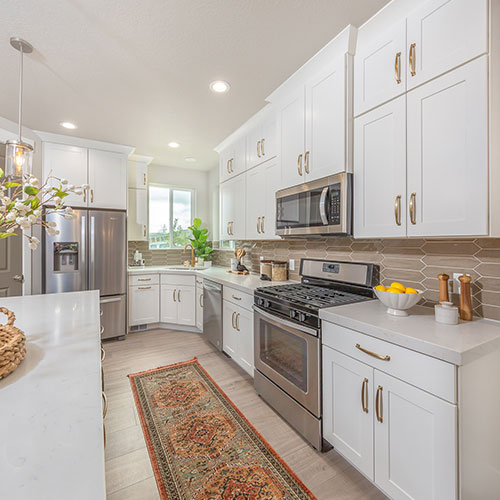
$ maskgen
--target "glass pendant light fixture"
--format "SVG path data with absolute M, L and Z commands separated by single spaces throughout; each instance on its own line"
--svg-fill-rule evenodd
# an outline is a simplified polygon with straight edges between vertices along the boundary
M 33 148 L 30 144 L 23 142 L 22 137 L 22 103 L 23 81 L 23 55 L 31 53 L 33 49 L 32 45 L 20 38 L 12 37 L 10 41 L 11 46 L 20 52 L 19 92 L 19 135 L 17 140 L 7 140 L 6 147 L 5 176 L 20 176 L 24 174 L 31 173 L 32 164 Z

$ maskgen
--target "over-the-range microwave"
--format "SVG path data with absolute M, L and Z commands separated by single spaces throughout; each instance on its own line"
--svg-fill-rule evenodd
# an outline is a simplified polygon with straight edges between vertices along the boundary
M 281 190 L 276 193 L 276 234 L 283 236 L 324 235 L 352 235 L 352 173 L 341 173 L 337 174 L 289 188 Z

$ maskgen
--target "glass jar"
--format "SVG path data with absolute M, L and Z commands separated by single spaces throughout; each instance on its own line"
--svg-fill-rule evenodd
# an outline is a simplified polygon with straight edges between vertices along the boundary
M 272 260 L 261 260 L 260 263 L 260 275 L 266 275 L 270 280 L 272 277 Z
M 275 281 L 286 281 L 288 278 L 288 265 L 286 261 L 272 261 L 272 280 Z

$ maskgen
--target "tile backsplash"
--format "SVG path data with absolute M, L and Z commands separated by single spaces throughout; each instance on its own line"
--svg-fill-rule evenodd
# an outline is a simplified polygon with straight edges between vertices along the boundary
M 375 263 L 379 265 L 382 283 L 387 285 L 394 281 L 401 281 L 406 285 L 424 290 L 424 305 L 434 305 L 438 298 L 438 274 L 445 271 L 450 277 L 450 294 L 453 290 L 452 280 L 453 273 L 466 273 L 471 275 L 474 313 L 479 316 L 500 320 L 500 238 L 460 239 L 396 239 L 362 240 L 345 237 L 333 237 L 329 238 L 318 238 L 268 241 L 237 241 L 236 246 L 245 248 L 247 254 L 244 258 L 244 264 L 253 272 L 258 273 L 260 255 L 267 259 L 286 260 L 295 259 L 295 270 L 290 272 L 290 279 L 298 280 L 300 259 L 304 257 L 324 259 Z M 150 250 L 147 242 L 129 242 L 128 251 L 129 264 L 133 262 L 133 255 L 136 248 L 142 253 L 147 265 L 179 265 L 190 258 L 190 252 L 183 253 L 183 249 Z M 234 251 L 216 249 L 214 253 L 213 264 L 228 267 Z M 452 300 L 458 304 L 458 293 L 451 293 Z
M 466 239 L 396 239 L 364 240 L 332 237 L 324 238 L 265 241 L 238 241 L 235 245 L 245 248 L 247 254 L 244 258 L 244 264 L 253 272 L 259 272 L 259 258 L 282 260 L 295 259 L 295 270 L 289 272 L 290 279 L 299 279 L 299 266 L 301 258 L 306 257 L 333 260 L 366 262 L 379 264 L 382 284 L 387 285 L 394 281 L 401 281 L 406 285 L 424 290 L 424 300 L 422 304 L 431 306 L 437 302 L 439 288 L 437 275 L 443 271 L 450 276 L 450 294 L 454 302 L 458 304 L 458 294 L 453 292 L 452 278 L 454 273 L 468 273 L 472 278 L 473 307 L 476 315 L 500 320 L 500 238 Z M 234 252 L 226 250 L 215 250 L 213 264 L 228 267 Z

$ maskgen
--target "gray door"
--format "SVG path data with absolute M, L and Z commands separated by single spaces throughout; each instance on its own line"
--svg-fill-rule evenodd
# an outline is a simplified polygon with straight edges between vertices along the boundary
M 87 249 L 86 245 L 87 223 L 87 210 L 75 210 L 75 218 L 69 221 L 60 215 L 50 214 L 46 216 L 46 220 L 56 222 L 60 235 L 50 236 L 44 231 L 43 238 L 44 242 L 43 293 L 54 293 L 76 291 L 82 291 L 87 289 L 87 259 L 86 255 Z
M 19 231 L 15 236 L 0 240 L 0 297 L 15 296 L 22 295 L 22 284 L 23 280 L 22 271 L 22 235 Z M 0 167 L 4 170 L 5 158 L 5 145 L 0 143 Z
M 126 213 L 117 211 L 101 211 L 93 210 L 88 212 L 89 216 L 89 289 L 93 290 L 98 289 L 101 296 L 117 295 L 126 293 L 126 262 L 127 254 L 126 227 Z

